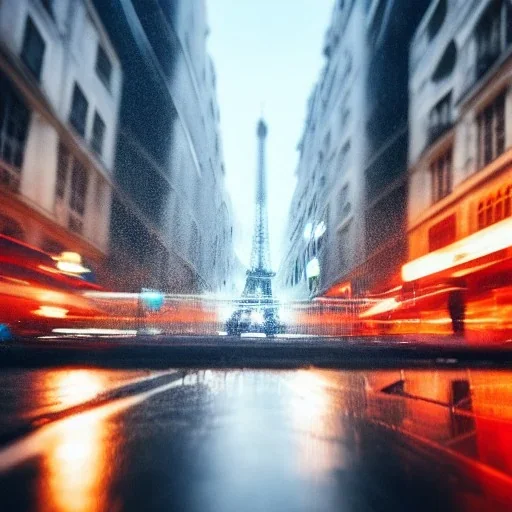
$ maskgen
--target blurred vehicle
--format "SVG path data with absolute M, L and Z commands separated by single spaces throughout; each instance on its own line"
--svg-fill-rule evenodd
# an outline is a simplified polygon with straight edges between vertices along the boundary
M 50 334 L 55 328 L 74 327 L 90 324 L 91 319 L 102 313 L 81 293 L 88 290 L 101 290 L 99 286 L 73 274 L 64 272 L 58 268 L 57 261 L 46 253 L 9 237 L 0 235 L 0 325 L 16 336 L 34 336 Z

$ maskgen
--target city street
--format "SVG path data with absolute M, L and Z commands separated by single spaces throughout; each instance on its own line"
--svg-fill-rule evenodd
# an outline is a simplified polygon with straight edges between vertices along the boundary
M 14 435 L 0 447 L 0 501 L 4 510 L 90 511 L 99 510 L 295 511 L 356 510 L 506 510 L 506 500 L 512 496 L 512 459 L 502 449 L 511 437 L 503 403 L 509 398 L 496 373 L 480 371 L 424 372 L 390 370 L 382 372 L 348 372 L 311 370 L 279 371 L 236 370 L 183 372 L 172 370 L 160 373 L 76 369 L 38 370 L 4 370 L 0 379 L 4 439 L 14 424 L 38 419 L 30 433 Z M 447 405 L 421 396 L 421 383 L 435 377 L 439 390 L 455 380 L 469 379 L 474 389 L 473 406 L 454 413 Z M 384 390 L 401 375 L 415 391 L 415 398 L 399 396 Z M 494 404 L 488 402 L 493 382 Z
M 0 512 L 160 512 L 512 512 L 512 0 L 316 0 L 312 2 L 207 0 L 0 0 Z

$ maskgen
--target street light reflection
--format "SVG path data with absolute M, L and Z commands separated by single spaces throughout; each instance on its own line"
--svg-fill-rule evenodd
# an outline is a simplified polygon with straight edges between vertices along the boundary
M 59 512 L 70 511 L 76 512 L 104 510 L 106 482 L 105 476 L 108 469 L 108 449 L 112 448 L 106 441 L 106 424 L 104 414 L 96 410 L 73 416 L 59 423 L 56 434 L 48 437 L 48 443 L 43 465 L 46 476 L 43 480 L 43 502 L 51 503 L 51 509 Z M 48 400 L 60 407 L 71 407 L 91 399 L 106 389 L 107 382 L 105 377 L 93 370 L 83 369 L 49 373 L 47 387 L 52 395 Z
M 342 433 L 341 424 L 333 410 L 336 406 L 333 390 L 328 387 L 329 379 L 325 372 L 302 370 L 295 373 L 289 383 L 296 395 L 290 402 L 292 423 L 294 429 L 300 433 L 298 451 L 298 470 L 302 473 L 313 474 L 319 477 L 327 475 L 330 471 L 341 468 L 346 463 L 343 444 L 338 442 Z
M 53 443 L 48 452 L 45 462 L 47 489 L 48 496 L 46 502 L 52 503 L 54 511 L 72 511 L 76 512 L 102 510 L 104 477 L 107 467 L 107 455 L 102 441 L 104 425 L 103 419 L 97 415 L 81 415 L 64 421 L 60 429 L 60 435 L 52 438 Z
M 65 407 L 72 406 L 92 398 L 102 391 L 105 387 L 100 375 L 90 370 L 70 370 L 62 372 L 51 372 L 48 377 L 51 381 L 46 388 L 52 390 L 52 402 L 53 402 Z

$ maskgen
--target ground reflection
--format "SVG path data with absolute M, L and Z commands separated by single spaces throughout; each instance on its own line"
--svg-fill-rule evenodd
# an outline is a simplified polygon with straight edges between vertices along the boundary
M 41 481 L 41 498 L 38 503 L 46 504 L 47 510 L 62 512 L 92 512 L 108 509 L 107 494 L 111 464 L 111 457 L 119 440 L 111 435 L 112 423 L 105 420 L 111 412 L 111 406 L 92 410 L 64 419 L 50 428 L 51 432 L 46 441 L 42 466 L 43 474 Z M 56 404 L 61 407 L 70 407 L 92 399 L 107 388 L 109 381 L 108 375 L 94 370 L 69 370 L 48 373 L 46 389 L 48 390 L 47 402 Z
M 384 510 L 509 511 L 512 500 L 512 460 L 509 449 L 512 439 L 512 373 L 466 369 L 440 370 L 330 371 L 307 369 L 295 371 L 199 371 L 152 391 L 125 397 L 47 425 L 0 453 L 0 471 L 22 466 L 21 462 L 36 461 L 38 472 L 36 491 L 38 510 L 64 512 L 132 510 L 360 510 L 359 505 L 382 500 Z M 52 396 L 62 403 L 72 403 L 102 389 L 101 379 L 95 371 L 82 370 L 51 377 Z M 177 392 L 163 393 L 175 386 Z
M 334 378 L 330 373 L 311 370 L 302 370 L 292 374 L 289 383 L 294 392 L 289 403 L 292 425 L 298 436 L 298 444 L 296 453 L 298 469 L 301 474 L 318 476 L 327 475 L 331 471 L 340 469 L 345 465 L 346 455 L 343 444 L 339 442 L 343 435 L 342 426 L 339 415 L 336 414 L 338 395 L 336 388 L 332 387 L 333 382 L 328 379 Z M 336 382 L 337 386 L 341 382 Z
M 105 383 L 100 374 L 89 370 L 69 370 L 64 372 L 56 372 L 48 374 L 48 379 L 52 381 L 47 387 L 53 395 L 53 401 L 63 406 L 72 406 L 94 397 L 105 388 Z
M 88 511 L 105 510 L 105 489 L 107 482 L 109 447 L 105 445 L 105 424 L 101 416 L 86 414 L 65 420 L 59 427 L 59 435 L 53 437 L 45 455 L 44 468 L 45 473 L 42 503 L 52 503 L 51 509 L 58 511 Z

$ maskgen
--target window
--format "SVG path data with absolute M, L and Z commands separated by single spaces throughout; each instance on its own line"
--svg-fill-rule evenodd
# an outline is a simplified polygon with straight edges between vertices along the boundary
M 505 151 L 505 93 L 501 93 L 494 101 L 483 109 L 477 116 L 477 122 L 478 166 L 481 168 L 488 164 Z
M 496 221 L 497 222 L 503 219 L 503 205 L 504 205 L 503 201 L 503 197 L 501 191 L 498 191 L 498 193 L 496 197 L 495 210 L 494 214 Z
M 69 223 L 69 228 L 73 231 L 81 233 L 83 228 L 83 219 L 85 212 L 85 205 L 88 182 L 87 172 L 85 168 L 78 160 L 74 160 L 73 164 L 71 180 L 70 214 Z
M 486 200 L 485 207 L 485 222 L 486 226 L 488 226 L 492 224 L 494 219 L 493 218 L 493 208 L 494 200 L 491 196 Z
M 105 86 L 110 89 L 111 85 L 112 65 L 110 60 L 102 46 L 98 44 L 96 63 L 96 72 L 98 76 Z
M 0 75 L 0 89 L 2 93 L 0 97 L 0 184 L 14 191 L 18 190 L 20 182 L 21 167 L 22 167 L 29 124 L 30 117 L 30 113 L 21 99 L 14 90 L 6 78 Z
M 70 163 L 70 154 L 66 147 L 61 143 L 59 145 L 57 167 L 56 194 L 58 199 L 64 199 L 66 192 L 68 172 L 69 167 Z
M 45 49 L 45 42 L 30 17 L 28 17 L 26 23 L 22 49 L 21 54 L 21 58 L 26 65 L 38 81 L 40 79 L 42 68 Z
M 512 210 L 511 206 L 512 196 L 512 186 L 509 185 L 505 188 L 498 190 L 496 195 L 492 194 L 483 199 L 478 203 L 477 212 L 477 229 L 479 230 L 487 227 L 504 219 L 512 216 Z
M 452 40 L 448 45 L 445 50 L 432 76 L 432 80 L 435 82 L 441 81 L 450 75 L 454 70 L 457 59 L 457 48 L 455 42 Z
M 429 39 L 432 39 L 439 31 L 443 24 L 446 17 L 447 11 L 447 0 L 440 0 L 437 5 L 428 23 L 428 27 L 427 28 Z
M 485 204 L 482 200 L 478 205 L 477 216 L 478 224 L 478 228 L 479 230 L 484 228 L 485 226 L 486 228 L 485 219 Z
M 431 227 L 428 232 L 429 251 L 431 252 L 447 246 L 454 242 L 456 238 L 456 214 L 451 214 Z
M 429 116 L 428 140 L 430 144 L 442 135 L 452 126 L 451 98 L 452 94 L 451 91 L 441 99 L 432 109 Z
M 512 7 L 507 0 L 493 0 L 482 16 L 475 30 L 475 36 L 477 49 L 476 76 L 477 79 L 484 75 L 489 69 L 494 64 L 505 49 L 512 41 Z
M 98 112 L 95 112 L 93 126 L 91 144 L 92 149 L 99 155 L 102 156 L 104 138 L 105 130 L 105 124 Z
M 84 165 L 71 154 L 64 144 L 60 143 L 59 146 L 57 168 L 56 193 L 56 207 L 61 218 L 73 232 L 81 233 L 83 229 L 83 220 L 86 210 L 86 199 L 88 187 L 88 172 Z
M 72 100 L 72 103 L 70 115 L 70 122 L 72 125 L 80 135 L 85 136 L 86 125 L 88 106 L 88 102 L 84 94 L 79 86 L 75 83 Z
M 504 218 L 510 217 L 512 214 L 512 186 L 508 186 L 505 191 L 504 198 L 504 214 L 503 212 Z
M 452 192 L 452 151 L 450 147 L 448 151 L 431 163 L 430 168 L 431 175 L 432 197 L 434 203 L 442 199 Z
M 75 159 L 73 163 L 71 185 L 71 192 L 70 207 L 76 212 L 83 215 L 85 211 L 85 197 L 87 189 L 87 172 L 84 166 L 79 161 Z

